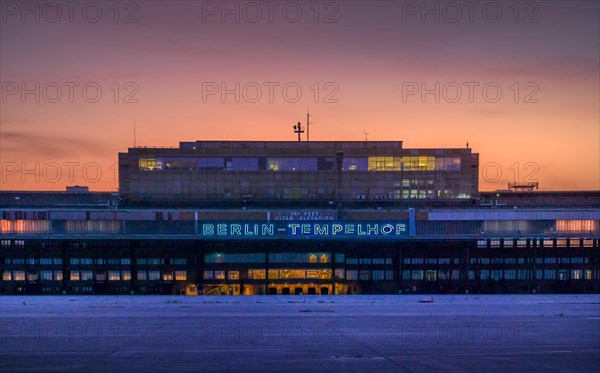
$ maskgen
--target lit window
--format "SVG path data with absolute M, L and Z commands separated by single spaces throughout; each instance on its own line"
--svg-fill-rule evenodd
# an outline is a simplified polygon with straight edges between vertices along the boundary
M 317 258 L 316 255 L 312 254 L 311 254 L 309 258 L 309 262 L 311 263 L 315 263 L 317 262 Z
M 228 271 L 228 279 L 231 280 L 239 280 L 239 271 Z
M 163 281 L 173 281 L 173 273 L 171 272 L 164 272 L 163 275 Z
M 25 272 L 23 271 L 13 271 L 13 280 L 16 281 L 25 281 Z
M 368 171 L 400 171 L 401 163 L 401 157 L 391 157 L 368 157 Z
M 261 270 L 257 269 L 252 269 L 248 271 L 248 277 L 251 279 L 265 279 L 266 273 L 264 269 Z
M 179 270 L 175 271 L 175 280 L 178 281 L 186 281 L 187 279 L 187 272 L 184 270 Z
M 73 281 L 79 281 L 80 279 L 80 272 L 78 271 L 70 271 L 70 280 Z
M 57 281 L 62 281 L 63 279 L 63 272 L 61 271 L 54 271 L 54 280 Z
M 12 279 L 11 272 L 9 271 L 4 271 L 2 274 L 2 280 L 5 281 L 11 281 Z
M 323 254 L 322 254 L 320 258 L 320 263 L 328 263 L 328 259 L 327 255 Z
M 593 239 L 584 239 L 583 242 L 583 247 L 589 248 L 593 247 Z
M 222 280 L 226 279 L 225 278 L 225 271 L 221 270 L 217 270 L 219 271 L 215 271 L 215 279 Z
M 108 280 L 111 281 L 120 281 L 120 271 L 110 270 L 112 271 L 108 271 Z
M 123 270 L 125 271 L 121 271 L 121 277 L 123 281 L 130 281 L 131 279 L 131 271 L 127 270 Z

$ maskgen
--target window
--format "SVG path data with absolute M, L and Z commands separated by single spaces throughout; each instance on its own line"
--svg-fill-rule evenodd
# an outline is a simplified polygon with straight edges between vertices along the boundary
M 422 280 L 424 279 L 423 270 L 413 270 L 412 273 L 412 279 L 415 280 Z
M 593 271 L 591 270 L 585 270 L 585 279 L 588 280 L 592 280 L 593 278 Z
M 54 258 L 53 260 L 53 264 L 56 265 L 62 265 L 62 258 Z
M 86 270 L 80 272 L 80 279 L 83 281 L 89 281 L 93 280 L 93 272 L 88 270 Z
M 358 271 L 356 270 L 346 270 L 346 279 L 349 280 L 357 280 L 358 278 Z
M 255 280 L 261 279 L 265 279 L 266 277 L 266 273 L 264 269 L 250 269 L 248 272 L 248 278 L 251 279 L 257 279 Z
M 119 271 L 112 270 L 108 271 L 108 280 L 111 281 L 120 281 L 120 271 Z
M 344 270 L 342 269 L 335 269 L 335 273 L 334 278 L 337 279 L 344 279 Z
M 217 270 L 219 271 L 215 271 L 215 279 L 222 280 L 226 279 L 225 278 L 225 271 L 221 270 Z
M 593 247 L 593 239 L 584 239 L 583 242 L 583 247 L 589 248 Z
M 96 275 L 96 281 L 106 281 L 106 272 L 102 271 L 103 272 L 97 272 Z
M 78 258 L 71 258 L 70 260 L 70 264 L 73 265 L 79 265 L 80 263 L 80 259 Z
M 239 280 L 239 271 L 228 271 L 228 279 L 231 280 Z
M 12 279 L 11 272 L 9 271 L 3 271 L 2 276 L 2 280 L 5 281 L 11 281 Z
M 556 270 L 551 269 L 548 269 L 544 270 L 544 279 L 548 280 L 552 280 L 556 279 Z
M 504 271 L 504 278 L 507 280 L 512 280 L 516 279 L 516 270 L 512 269 L 509 269 Z
M 61 271 L 54 271 L 54 280 L 57 281 L 62 281 L 63 279 L 63 272 Z
M 386 270 L 385 273 L 385 279 L 388 280 L 394 280 L 394 271 L 390 270 Z
M 137 280 L 142 281 L 146 281 L 147 279 L 147 272 L 145 271 L 138 271 L 137 274 Z
M 368 171 L 400 171 L 401 167 L 401 157 L 392 157 L 388 156 L 380 157 L 375 156 L 373 157 L 368 157 Z
M 52 258 L 40 258 L 39 262 L 41 266 L 42 265 L 52 265 Z
M 384 271 L 382 270 L 373 270 L 372 273 L 372 279 L 375 280 L 383 280 L 384 278 Z
M 105 261 L 103 258 L 96 258 L 95 261 L 96 264 L 98 265 L 102 265 L 106 262 Z
M 174 265 L 186 265 L 187 263 L 187 259 L 185 258 L 175 258 L 171 260 Z
M 147 259 L 145 258 L 137 258 L 136 261 L 137 259 L 137 264 L 140 265 L 146 265 L 147 263 Z
M 184 270 L 179 270 L 175 271 L 175 280 L 178 281 L 186 281 L 187 279 L 187 272 Z
M 525 280 L 530 279 L 529 270 L 526 270 L 521 269 L 517 270 L 517 279 L 521 280 Z
M 163 281 L 173 281 L 173 273 L 169 271 L 170 272 L 164 272 L 163 275 Z
M 436 169 L 436 161 L 435 157 L 431 156 L 405 156 L 401 158 L 402 167 L 404 171 L 432 171 Z M 440 161 L 440 166 L 445 165 L 446 164 Z M 448 165 L 448 170 L 450 170 L 451 164 Z M 397 158 L 395 158 L 393 163 L 395 163 Z M 397 160 L 400 161 L 400 159 Z M 451 161 L 448 162 L 451 163 Z
M 80 264 L 83 265 L 91 265 L 93 264 L 93 260 L 90 258 L 84 258 L 80 259 Z
M 435 270 L 428 270 L 426 271 L 425 272 L 425 281 L 436 281 L 437 279 L 437 275 Z
M 344 263 L 345 255 L 342 253 L 336 253 L 335 256 L 335 262 L 338 263 Z
M 73 281 L 79 281 L 80 279 L 80 272 L 78 271 L 70 271 L 70 280 Z
M 148 280 L 153 281 L 160 280 L 160 271 L 156 270 L 152 270 L 154 271 L 148 271 Z
M 130 258 L 121 258 L 121 265 L 130 265 L 131 263 L 131 262 Z
M 571 276 L 573 280 L 579 280 L 583 279 L 583 270 L 572 270 Z

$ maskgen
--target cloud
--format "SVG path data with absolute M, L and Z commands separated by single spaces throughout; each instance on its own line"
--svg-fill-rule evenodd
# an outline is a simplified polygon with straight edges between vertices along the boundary
M 83 155 L 102 156 L 106 155 L 106 149 L 99 143 L 85 139 L 79 139 L 59 137 L 43 134 L 34 134 L 16 131 L 0 132 L 0 136 L 2 144 L 2 152 L 6 155 L 7 153 L 34 154 L 50 158 L 74 158 Z

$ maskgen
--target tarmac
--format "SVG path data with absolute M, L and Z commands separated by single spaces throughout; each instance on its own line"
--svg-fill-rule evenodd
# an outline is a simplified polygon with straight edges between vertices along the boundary
M 251 296 L 0 296 L 0 371 L 50 372 L 81 371 L 193 371 L 360 372 L 508 372 L 598 372 L 600 365 L 600 294 L 585 295 L 432 295 Z

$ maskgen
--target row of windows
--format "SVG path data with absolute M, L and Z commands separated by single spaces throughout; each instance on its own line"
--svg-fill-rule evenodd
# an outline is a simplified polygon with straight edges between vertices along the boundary
M 281 253 L 268 253 L 268 259 L 270 263 L 331 263 L 331 254 L 323 252 L 302 253 L 294 252 L 285 252 Z M 215 264 L 238 263 L 266 263 L 266 257 L 265 253 L 212 253 L 205 255 L 205 263 Z M 338 262 L 343 262 L 344 254 L 336 254 L 335 257 Z
M 333 157 L 185 157 L 181 157 L 147 157 L 138 159 L 138 166 L 140 171 L 160 171 L 167 170 L 190 171 L 210 170 L 243 171 L 335 171 L 337 160 Z M 461 159 L 457 156 L 436 157 L 432 156 L 405 156 L 401 157 L 385 156 L 372 156 L 368 157 L 343 157 L 342 162 L 342 170 L 347 171 L 460 171 Z
M 572 247 L 581 247 L 590 248 L 594 247 L 594 240 L 590 238 L 578 239 L 580 238 L 563 238 L 553 239 L 549 238 L 543 239 L 516 239 L 508 238 L 502 240 L 498 239 L 482 240 L 477 240 L 477 247 L 482 248 L 490 247 L 494 248 L 505 247 L 512 247 L 523 248 L 527 247 L 529 242 L 529 246 L 566 248 L 567 246 Z
M 367 265 L 374 264 L 372 265 L 392 264 L 392 259 L 390 258 L 347 258 L 346 260 L 346 264 L 362 265 L 363 264 Z
M 539 257 L 535 258 L 517 257 L 473 257 L 468 259 L 470 264 L 531 264 L 535 262 L 537 264 L 580 264 L 589 263 L 589 257 Z M 412 264 L 413 265 L 447 265 L 452 264 L 457 265 L 463 262 L 461 258 L 455 258 L 403 258 L 403 264 L 408 265 Z
M 111 265 L 131 265 L 131 258 L 94 258 L 96 259 L 88 258 L 72 258 L 68 261 L 70 265 L 102 265 L 106 264 Z M 3 263 L 8 264 L 24 265 L 22 264 L 34 265 L 38 264 L 43 265 L 62 265 L 62 258 L 29 258 L 25 259 L 21 258 L 5 258 Z M 166 260 L 162 258 L 137 258 L 135 262 L 139 265 L 164 265 Z M 170 258 L 166 262 L 175 265 L 187 265 L 187 258 Z
M 589 280 L 598 279 L 598 271 L 594 274 L 594 270 L 584 269 L 539 269 L 534 271 L 527 269 L 505 269 L 503 270 L 472 270 L 468 271 L 468 279 L 471 280 L 534 280 Z M 459 280 L 462 271 L 458 270 L 402 270 L 402 280 L 444 281 L 442 280 Z
M 111 270 L 104 272 L 95 272 L 88 270 L 84 270 L 80 271 L 74 270 L 69 272 L 69 281 L 91 281 L 95 279 L 97 281 L 131 281 L 131 271 L 126 271 Z M 31 281 L 63 281 L 63 271 L 55 271 L 45 270 L 37 272 L 24 271 L 2 271 L 2 281 Z M 142 281 L 151 280 L 173 281 L 174 278 L 177 281 L 187 281 L 187 271 L 184 270 L 170 271 L 163 272 L 161 277 L 161 271 L 153 270 L 155 271 L 137 271 L 137 279 Z

